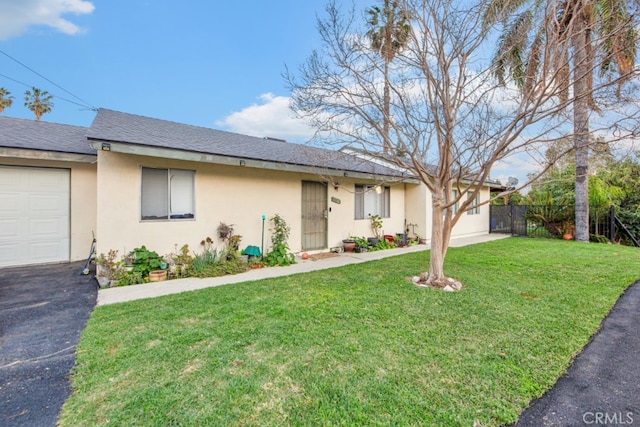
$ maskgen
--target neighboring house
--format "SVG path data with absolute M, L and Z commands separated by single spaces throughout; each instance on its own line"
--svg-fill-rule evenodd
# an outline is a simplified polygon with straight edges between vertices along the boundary
M 235 232 L 242 236 L 241 247 L 251 245 L 262 246 L 263 214 L 265 218 L 264 249 L 270 246 L 269 217 L 278 213 L 291 227 L 289 246 L 293 252 L 329 250 L 351 235 L 372 236 L 369 217 L 364 212 L 374 211 L 384 216 L 384 230 L 391 234 L 403 232 L 405 220 L 405 194 L 407 186 L 417 186 L 417 181 L 394 170 L 341 152 L 247 136 L 101 109 L 89 129 L 0 117 L 0 164 L 4 173 L 0 178 L 0 198 L 9 201 L 0 212 L 0 265 L 12 265 L 86 259 L 94 231 L 99 253 L 114 249 L 123 254 L 141 245 L 165 255 L 187 244 L 194 251 L 201 251 L 200 242 L 209 236 L 220 246 L 215 231 L 220 222 L 234 225 Z M 68 208 L 55 216 L 60 227 L 54 238 L 66 243 L 44 255 L 36 238 L 31 238 L 31 217 L 37 217 L 39 210 L 30 202 L 17 202 L 17 194 L 25 200 L 39 200 L 55 191 L 30 178 L 32 174 L 45 180 L 45 170 L 60 176 L 60 187 L 67 187 L 52 204 Z M 27 253 L 37 253 L 41 256 L 17 256 L 15 248 L 19 243 Z M 23 221 L 25 232 L 18 235 L 11 230 L 17 221 Z M 16 181 L 31 181 L 35 185 L 22 189 Z
M 92 230 L 96 230 L 96 153 L 90 147 L 85 136 L 86 128 L 28 120 L 0 117 L 0 266 L 31 264 L 77 260 L 87 257 L 92 239 Z
M 432 199 L 431 193 L 424 183 L 420 182 L 419 185 L 407 185 L 405 189 L 405 211 L 407 228 L 410 236 L 417 235 L 430 241 L 432 229 L 432 219 L 431 215 Z M 451 238 L 457 238 L 488 234 L 490 227 L 490 211 L 488 203 L 469 210 L 461 217 L 452 230 Z M 356 148 L 345 146 L 339 151 L 356 156 L 368 161 L 399 171 L 404 170 L 388 159 L 380 156 L 376 156 Z M 492 188 L 504 188 L 494 181 L 487 181 L 476 196 L 475 205 L 490 200 Z M 462 181 L 461 188 L 467 187 L 468 183 Z M 459 203 L 452 208 L 456 214 Z M 457 197 L 458 190 L 454 190 L 454 197 Z M 466 198 L 465 193 L 461 197 Z M 409 174 L 406 168 L 405 173 Z

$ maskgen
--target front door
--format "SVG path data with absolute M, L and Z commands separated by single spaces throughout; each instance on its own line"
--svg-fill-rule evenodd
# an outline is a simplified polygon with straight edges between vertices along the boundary
M 318 182 L 302 181 L 302 250 L 310 250 L 325 249 L 327 246 L 327 220 L 328 216 L 327 203 L 327 184 Z

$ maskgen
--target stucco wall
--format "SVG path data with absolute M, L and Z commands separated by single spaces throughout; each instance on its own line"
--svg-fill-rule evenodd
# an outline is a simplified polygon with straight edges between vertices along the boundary
M 415 232 L 430 241 L 432 229 L 432 221 L 431 208 L 432 200 L 431 193 L 424 184 L 413 186 L 407 185 L 406 198 L 407 209 L 407 222 L 419 224 Z M 485 234 L 489 233 L 489 205 L 482 205 L 479 214 L 471 215 L 464 213 L 459 220 L 452 231 L 452 238 L 464 237 Z M 490 196 L 490 192 L 488 187 L 484 187 L 480 191 L 481 202 L 487 200 Z
M 96 231 L 96 165 L 89 163 L 28 159 L 1 157 L 0 164 L 4 165 L 34 167 L 44 167 L 70 169 L 70 217 L 70 261 L 85 260 L 89 254 L 92 237 L 92 231 Z
M 452 238 L 460 237 L 464 237 L 485 234 L 489 234 L 490 212 L 488 204 L 479 207 L 479 213 L 474 215 L 469 215 L 468 213 L 464 213 L 452 231 Z M 490 193 L 488 187 L 485 187 L 480 190 L 480 200 L 485 201 L 489 199 Z
M 302 181 L 323 182 L 322 178 L 312 174 L 266 170 L 237 166 L 227 166 L 100 151 L 98 165 L 98 252 L 106 252 L 111 249 L 117 249 L 121 255 L 142 245 L 163 255 L 178 249 L 187 243 L 192 251 L 201 251 L 200 241 L 210 236 L 217 247 L 223 247 L 217 236 L 216 229 L 220 222 L 234 225 L 235 232 L 242 236 L 241 248 L 251 245 L 262 246 L 262 215 L 266 215 L 264 242 L 265 251 L 270 246 L 269 217 L 275 214 L 282 216 L 291 228 L 289 246 L 293 252 L 301 252 L 302 230 Z M 195 220 L 182 220 L 140 221 L 140 207 L 141 167 L 150 167 L 195 170 Z M 370 220 L 354 220 L 354 186 L 363 180 L 344 179 L 337 188 L 330 184 L 327 188 L 328 209 L 328 248 L 340 245 L 343 238 L 353 235 L 371 236 Z M 391 187 L 391 218 L 385 219 L 385 231 L 401 232 L 404 221 L 404 185 L 398 184 Z M 332 197 L 340 202 L 332 201 Z

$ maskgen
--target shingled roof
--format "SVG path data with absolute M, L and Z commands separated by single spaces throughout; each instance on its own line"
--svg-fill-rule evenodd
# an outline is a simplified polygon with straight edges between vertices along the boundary
M 96 151 L 90 147 L 86 135 L 87 128 L 83 127 L 23 119 L 4 117 L 0 117 L 0 147 L 67 153 L 96 155 Z
M 357 172 L 394 177 L 400 177 L 404 175 L 398 171 L 343 152 L 290 143 L 278 140 L 261 138 L 141 116 L 101 108 L 86 134 L 90 140 L 130 144 L 146 147 L 152 147 L 223 156 L 240 159 L 265 161 L 276 163 Z

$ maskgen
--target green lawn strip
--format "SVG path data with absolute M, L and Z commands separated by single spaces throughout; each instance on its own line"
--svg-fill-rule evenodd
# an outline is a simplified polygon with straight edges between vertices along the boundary
M 72 377 L 73 393 L 64 405 L 60 420 L 61 426 L 106 425 L 472 425 L 475 419 L 486 425 L 499 425 L 514 421 L 522 409 L 556 382 L 589 339 L 625 288 L 639 278 L 640 250 L 633 248 L 549 240 L 515 238 L 449 250 L 445 271 L 465 284 L 462 292 L 450 293 L 414 287 L 407 279 L 428 267 L 428 254 L 415 253 L 357 265 L 299 275 L 200 290 L 188 293 L 95 308 L 78 346 L 77 365 Z

